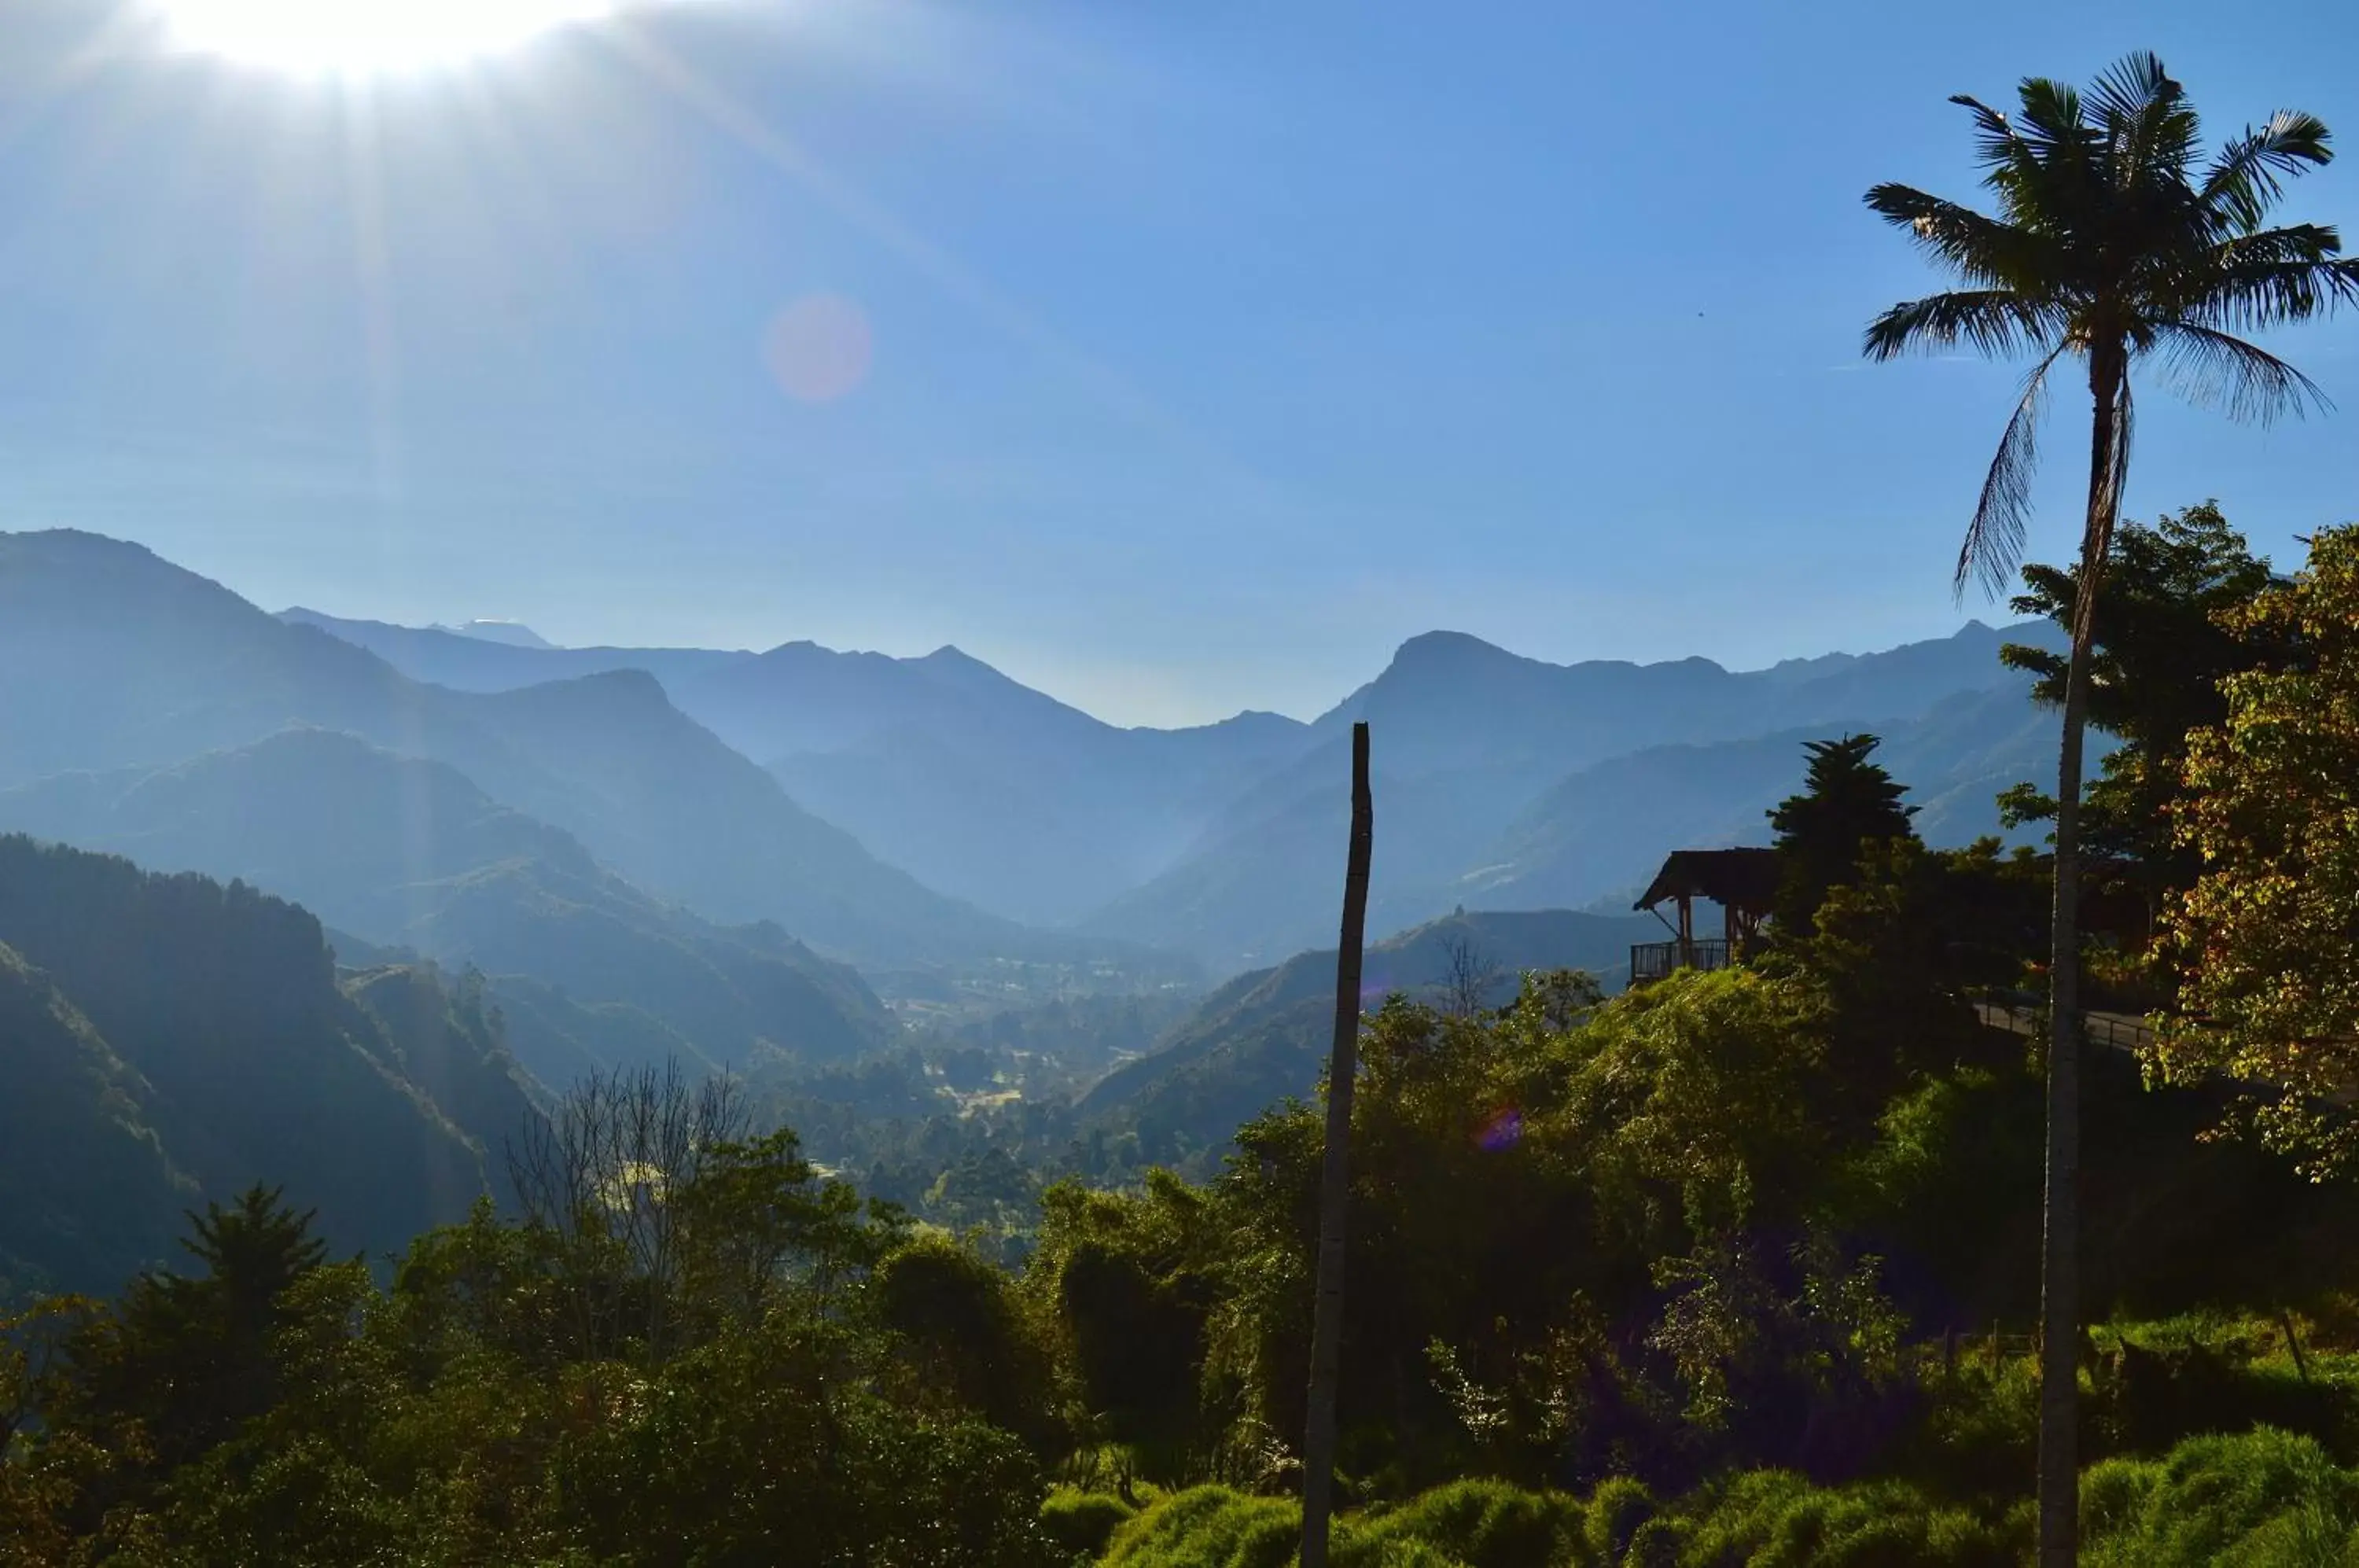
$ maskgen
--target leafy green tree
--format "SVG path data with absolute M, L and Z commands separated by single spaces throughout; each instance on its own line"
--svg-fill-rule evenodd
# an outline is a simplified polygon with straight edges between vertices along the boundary
M 2223 681 L 2224 721 L 2190 735 L 2177 827 L 2203 870 L 2166 920 L 2169 953 L 2183 967 L 2184 1016 L 2166 1023 L 2158 1057 L 2166 1074 L 2180 1080 L 2222 1072 L 2250 1085 L 2262 1136 L 2322 1171 L 2346 1165 L 2359 1147 L 2359 1127 L 2347 1108 L 2359 1080 L 2359 526 L 2318 534 L 2307 567 L 2286 590 L 2262 594 L 2226 615 L 2231 630 L 2280 643 L 2291 651 L 2288 667 L 2246 670 Z
M 286 1321 L 282 1301 L 290 1288 L 326 1259 L 326 1246 L 312 1234 L 313 1215 L 287 1207 L 278 1190 L 255 1185 L 227 1205 L 210 1203 L 203 1214 L 190 1215 L 192 1235 L 182 1243 L 202 1271 L 186 1274 L 149 1273 L 136 1280 L 117 1308 L 92 1320 L 64 1349 L 70 1398 L 54 1414 L 84 1428 L 119 1431 L 133 1424 L 160 1470 L 180 1465 L 233 1434 L 241 1424 L 268 1410 L 281 1393 L 273 1337 Z
M 2224 720 L 2223 679 L 2270 658 L 2226 616 L 2268 589 L 2273 574 L 2211 500 L 2144 524 L 2125 521 L 2114 535 L 2094 619 L 2087 722 L 2120 740 L 2084 794 L 2082 830 L 2093 883 L 2101 888 L 2117 877 L 2126 879 L 2150 931 L 2167 893 L 2190 886 L 2201 865 L 2191 847 L 2178 843 L 2172 823 L 2190 732 Z M 2027 592 L 2012 600 L 2017 614 L 2041 615 L 2070 631 L 2079 597 L 2079 569 L 2034 564 L 2023 568 Z M 2044 648 L 2010 644 L 2001 649 L 2002 661 L 2035 675 L 2034 699 L 2053 708 L 2062 705 L 2070 660 Z M 2027 783 L 2003 796 L 2002 808 L 2013 823 L 2054 817 L 2054 797 Z
M 2134 54 L 2102 75 L 2087 94 L 2047 78 L 2022 82 L 2015 117 L 1965 96 L 1997 217 L 1900 184 L 1878 184 L 1865 201 L 1968 287 L 1893 305 L 1867 327 L 1864 351 L 1875 360 L 1965 344 L 1987 355 L 2029 354 L 2034 364 L 2003 435 L 1957 562 L 1955 582 L 2004 585 L 2022 555 L 2040 414 L 2050 372 L 2069 355 L 2083 366 L 2093 408 L 2077 599 L 2061 706 L 2052 946 L 2049 1212 L 2044 1253 L 2040 1555 L 2048 1565 L 2075 1561 L 2076 1390 L 2080 1029 L 2078 881 L 2083 739 L 2098 602 L 2129 463 L 2133 367 L 2152 367 L 2174 391 L 2237 417 L 2267 419 L 2321 397 L 2301 372 L 2235 333 L 2308 318 L 2359 298 L 2359 261 L 2342 258 L 2337 231 L 2317 223 L 2264 226 L 2286 180 L 2329 160 L 2328 128 L 2313 115 L 2284 110 L 2232 139 L 2201 165 L 2200 122 L 2183 90 L 2152 54 Z
M 1205 1193 L 1166 1171 L 1155 1171 L 1136 1194 L 1093 1192 L 1068 1180 L 1044 1192 L 1038 1248 L 1026 1285 L 1058 1326 L 1085 1406 L 1100 1419 L 1104 1437 L 1143 1447 L 1152 1477 L 1168 1478 L 1179 1473 L 1208 1438 L 1197 1391 L 1218 1287 L 1212 1265 L 1221 1247 L 1216 1215 Z
M 1881 738 L 1864 734 L 1804 744 L 1809 759 L 1804 789 L 1768 811 L 1780 866 L 1780 882 L 1775 913 L 1776 930 L 1799 941 L 1810 932 L 1817 911 L 1831 888 L 1853 880 L 1864 848 L 1876 843 L 1915 836 L 1909 822 L 1917 808 L 1900 804 L 1905 789 L 1871 757 Z
M 919 1238 L 892 1253 L 876 1269 L 869 1298 L 879 1323 L 897 1336 L 921 1394 L 967 1410 L 1023 1437 L 1044 1456 L 1064 1432 L 1056 1410 L 1058 1388 L 1050 1359 L 1009 1275 L 970 1247 L 941 1238 Z

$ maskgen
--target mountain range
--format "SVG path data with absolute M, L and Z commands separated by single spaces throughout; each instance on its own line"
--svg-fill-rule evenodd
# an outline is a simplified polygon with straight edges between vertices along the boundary
M 1348 726 L 1366 718 L 1375 733 L 1379 835 L 1372 897 L 1374 930 L 1402 929 L 1461 906 L 1495 909 L 1584 906 L 1634 890 L 1669 848 L 1765 842 L 1764 812 L 1799 780 L 1803 740 L 1864 730 L 1879 734 L 1932 842 L 1948 844 L 2002 831 L 1991 797 L 2052 765 L 2055 721 L 2029 704 L 2027 681 L 1997 662 L 2005 641 L 2059 647 L 2059 633 L 2044 621 L 1996 629 L 1972 622 L 1954 636 L 1865 655 L 1832 654 L 1737 673 L 1699 658 L 1647 665 L 1605 660 L 1553 666 L 1448 631 L 1410 638 L 1378 676 L 1309 724 L 1259 712 L 1187 730 L 1118 729 L 1019 684 L 953 648 L 909 659 L 789 643 L 766 652 L 516 648 L 453 635 L 289 611 L 286 615 L 373 649 L 415 676 L 491 691 L 597 668 L 653 670 L 678 708 L 769 769 L 797 800 L 923 881 L 1007 917 L 1188 953 L 1219 976 L 1316 942 L 1333 919 Z
M 168 768 L 206 752 L 246 746 L 296 724 L 342 731 L 398 754 L 444 763 L 499 803 L 571 834 L 614 870 L 650 893 L 729 923 L 774 920 L 803 940 L 839 953 L 877 957 L 1009 955 L 1084 960 L 1107 949 L 1070 937 L 1051 938 L 929 889 L 795 803 L 768 774 L 677 709 L 647 672 L 621 668 L 492 693 L 461 691 L 411 679 L 372 653 L 311 627 L 282 621 L 139 547 L 78 532 L 0 535 L 0 653 L 13 677 L 0 687 L 0 789 L 65 772 Z
M 789 643 L 768 650 L 556 648 L 504 623 L 417 629 L 294 610 L 275 615 L 139 547 L 85 533 L 0 534 L 0 826 L 251 884 L 318 911 L 347 961 L 420 959 L 484 970 L 530 1068 L 549 1082 L 652 1054 L 724 1063 L 766 1049 L 820 1062 L 859 1054 L 896 1032 L 881 997 L 1015 995 L 1183 985 L 1271 964 L 1331 938 L 1339 888 L 1348 726 L 1364 718 L 1375 735 L 1377 827 L 1370 930 L 1406 931 L 1451 910 L 1620 909 L 1669 848 L 1763 841 L 1766 809 L 1799 782 L 1804 740 L 1872 729 L 1937 844 L 1998 830 L 1992 795 L 2046 770 L 2055 726 L 1996 656 L 2003 641 L 2057 642 L 2045 622 L 1736 672 L 1702 659 L 1550 665 L 1448 631 L 1411 637 L 1375 678 L 1310 723 L 1257 712 L 1179 731 L 1109 725 L 950 648 L 912 659 Z

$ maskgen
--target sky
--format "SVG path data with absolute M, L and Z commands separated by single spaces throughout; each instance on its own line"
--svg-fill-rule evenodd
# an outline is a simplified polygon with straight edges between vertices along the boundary
M 1999 101 L 2028 72 L 2085 80 L 2131 48 L 2158 49 L 2220 136 L 2291 104 L 2359 136 L 2359 10 L 2341 3 L 2278 7 L 2266 28 L 2217 4 L 1930 5 L 1156 0 L 668 0 L 456 61 L 326 74 L 206 49 L 186 7 L 270 0 L 0 0 L 0 528 L 79 527 L 136 540 L 263 604 L 417 624 L 511 616 L 558 642 L 766 647 L 791 639 L 914 655 L 950 643 L 1117 724 L 1203 723 L 1247 707 L 1312 715 L 1374 675 L 1404 638 L 1440 626 L 1550 660 L 1710 657 L 1734 667 L 1941 635 L 2006 607 L 1951 597 L 1949 567 L 2021 371 L 1953 358 L 1870 367 L 1857 354 L 1869 316 L 1940 281 L 1859 200 L 1879 180 L 1977 196 L 1960 91 Z M 2343 409 L 2264 431 L 2142 395 L 2131 516 L 2216 497 L 2261 550 L 2291 564 L 2300 532 L 2359 517 L 2359 315 L 2274 339 Z M 2077 531 L 2085 406 L 2054 400 L 2032 556 L 2061 560 Z M 2359 157 L 2297 185 L 2284 214 L 2359 225 Z M 473 0 L 453 15 L 523 14 L 550 0 Z

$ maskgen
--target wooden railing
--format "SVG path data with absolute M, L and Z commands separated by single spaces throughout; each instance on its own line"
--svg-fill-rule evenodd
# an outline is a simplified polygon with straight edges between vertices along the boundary
M 2047 1008 L 2036 998 L 2015 993 L 1991 993 L 1977 1000 L 1976 1009 L 1984 1024 L 2021 1035 L 2037 1037 L 2046 1033 Z M 2152 1025 L 2141 1017 L 2102 1011 L 2087 1011 L 2082 1014 L 2084 1040 L 2093 1045 L 2133 1052 L 2152 1046 L 2155 1038 Z
M 1635 985 L 1666 978 L 1679 968 L 1714 970 L 1729 967 L 1731 962 L 1730 944 L 1725 939 L 1691 939 L 1685 942 L 1675 940 L 1662 942 L 1633 944 L 1630 950 L 1630 983 Z

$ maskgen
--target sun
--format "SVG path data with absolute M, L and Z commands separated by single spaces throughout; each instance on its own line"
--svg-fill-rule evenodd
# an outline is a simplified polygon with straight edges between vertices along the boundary
M 180 46 L 257 66 L 307 74 L 354 74 L 388 72 L 458 62 L 502 51 L 559 27 L 612 14 L 623 0 L 155 0 L 170 37 Z

